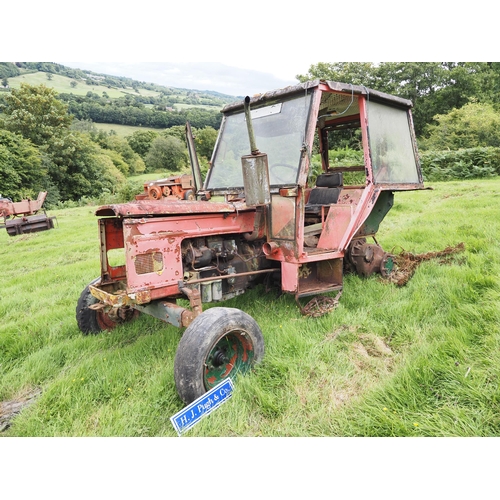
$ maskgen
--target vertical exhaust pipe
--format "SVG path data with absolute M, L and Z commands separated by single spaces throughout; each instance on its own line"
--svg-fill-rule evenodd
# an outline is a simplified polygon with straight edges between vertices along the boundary
M 250 110 L 250 97 L 246 95 L 244 102 L 244 106 L 247 128 L 249 137 L 251 154 L 254 155 L 258 155 L 259 151 L 256 145 L 253 127 Z
M 267 153 L 260 153 L 257 147 L 252 122 L 250 108 L 250 97 L 246 96 L 244 101 L 246 122 L 249 137 L 251 154 L 241 157 L 245 195 L 245 201 L 248 206 L 268 206 L 271 202 Z

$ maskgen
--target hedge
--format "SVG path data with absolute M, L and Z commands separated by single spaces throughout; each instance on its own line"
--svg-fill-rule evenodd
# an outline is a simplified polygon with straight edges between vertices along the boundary
M 500 175 L 500 148 L 492 147 L 475 147 L 477 148 L 463 149 L 452 151 L 428 151 L 420 153 L 420 158 L 423 176 L 425 181 L 443 181 L 469 179 L 491 177 Z

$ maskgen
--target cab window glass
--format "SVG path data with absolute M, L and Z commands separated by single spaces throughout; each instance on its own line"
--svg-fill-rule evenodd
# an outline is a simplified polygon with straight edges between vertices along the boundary
M 308 114 L 311 100 L 311 93 L 282 103 L 254 109 L 251 113 L 256 145 L 260 152 L 267 154 L 268 158 L 270 181 L 271 185 L 283 185 L 296 183 L 297 179 Z M 250 154 L 250 144 L 244 111 L 227 116 L 223 124 L 223 128 L 214 157 L 207 186 L 208 189 L 243 187 L 243 179 L 241 161 L 241 157 Z
M 410 130 L 407 111 L 370 101 L 367 106 L 368 112 L 369 139 L 372 165 L 375 183 L 419 183 L 416 160 Z

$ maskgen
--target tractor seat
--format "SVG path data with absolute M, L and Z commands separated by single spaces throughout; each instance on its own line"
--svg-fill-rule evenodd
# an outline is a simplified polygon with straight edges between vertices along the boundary
M 326 173 L 318 176 L 316 182 L 316 186 L 312 189 L 307 203 L 304 210 L 308 213 L 318 213 L 322 206 L 326 206 L 337 203 L 338 198 L 342 189 L 343 181 L 342 172 L 334 172 L 332 173 Z

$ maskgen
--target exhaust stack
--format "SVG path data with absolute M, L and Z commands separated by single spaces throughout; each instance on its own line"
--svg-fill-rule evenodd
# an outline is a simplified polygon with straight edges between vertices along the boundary
M 251 154 L 241 157 L 246 204 L 249 206 L 265 206 L 269 205 L 271 201 L 268 162 L 267 154 L 260 152 L 256 145 L 250 109 L 250 97 L 246 96 L 244 101 L 245 107 L 245 114 L 250 144 Z

